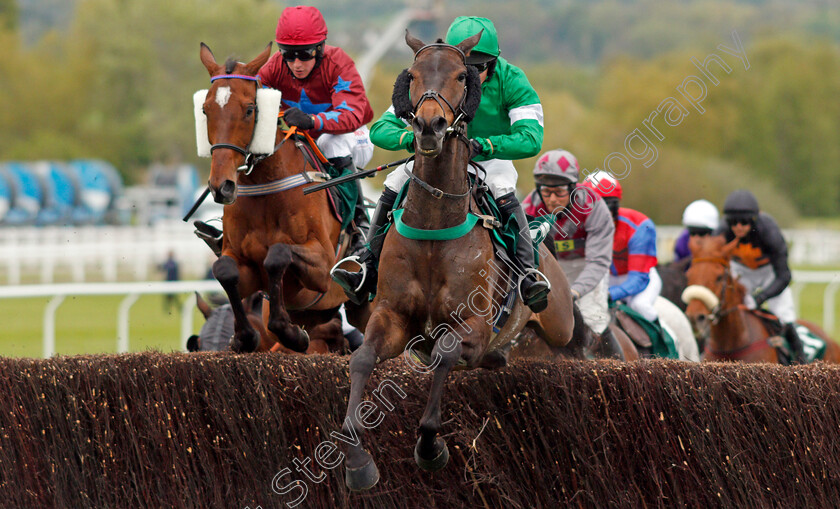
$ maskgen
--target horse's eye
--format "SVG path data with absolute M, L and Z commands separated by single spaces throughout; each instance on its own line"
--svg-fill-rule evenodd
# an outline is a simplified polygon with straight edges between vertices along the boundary
M 413 74 L 409 73 L 408 74 L 408 80 L 413 82 L 414 78 Z
M 254 105 L 248 105 L 245 113 L 246 118 L 250 117 L 254 112 L 256 108 L 256 106 Z
M 466 76 L 467 76 L 466 72 L 464 72 L 460 74 L 457 79 L 459 82 L 463 82 L 466 80 Z

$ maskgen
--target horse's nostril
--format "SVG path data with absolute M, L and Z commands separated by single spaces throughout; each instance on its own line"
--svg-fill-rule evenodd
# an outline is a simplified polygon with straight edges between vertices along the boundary
M 437 116 L 432 122 L 432 129 L 437 133 L 442 133 L 448 128 L 448 123 L 446 119 L 441 116 Z
M 422 118 L 418 117 L 414 117 L 412 121 L 412 125 L 413 129 L 417 132 L 422 132 L 425 126 L 425 122 Z
M 236 183 L 231 180 L 226 180 L 220 188 L 220 192 L 221 192 L 223 196 L 227 197 L 232 196 L 236 189 Z

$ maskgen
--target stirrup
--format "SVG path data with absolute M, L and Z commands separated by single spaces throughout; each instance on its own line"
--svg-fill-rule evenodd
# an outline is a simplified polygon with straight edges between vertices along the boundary
M 528 275 L 533 274 L 537 275 L 541 279 L 547 284 L 546 294 L 550 293 L 551 289 L 551 284 L 549 280 L 540 271 L 535 268 L 528 268 L 520 278 L 517 284 L 517 292 L 519 297 L 522 302 L 526 302 L 521 293 L 521 285 L 523 281 Z
M 366 281 L 368 271 L 365 263 L 361 262 L 359 255 L 352 255 L 339 260 L 330 271 L 330 278 L 335 281 L 347 291 L 357 294 L 361 291 Z M 342 284 L 342 282 L 334 277 L 335 271 L 338 270 L 340 265 L 348 261 L 353 262 L 360 266 L 362 275 L 361 281 L 358 287 L 354 289 L 346 288 Z M 340 270 L 346 270 L 345 268 Z

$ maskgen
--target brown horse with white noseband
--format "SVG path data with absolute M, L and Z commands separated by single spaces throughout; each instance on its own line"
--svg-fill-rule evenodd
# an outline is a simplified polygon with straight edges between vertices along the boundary
M 465 64 L 465 55 L 478 43 L 481 32 L 452 47 L 439 41 L 428 45 L 406 33 L 406 41 L 415 53 L 414 63 L 396 83 L 394 95 L 406 98 L 415 136 L 415 164 L 402 209 L 394 212 L 395 222 L 384 241 L 379 268 L 378 288 L 363 345 L 353 355 L 350 362 L 351 389 L 343 433 L 359 439 L 347 448 L 346 485 L 353 491 L 371 488 L 380 479 L 377 467 L 362 443 L 367 403 L 362 401 L 363 392 L 376 363 L 402 355 L 413 370 L 433 374 L 430 396 L 418 430 L 420 435 L 415 448 L 415 462 L 426 471 L 437 471 L 446 465 L 449 455 L 445 441 L 437 435 L 441 428 L 441 399 L 445 381 L 452 368 L 498 367 L 506 362 L 502 351 L 527 322 L 532 312 L 518 299 L 505 323 L 494 330 L 495 321 L 510 289 L 516 289 L 518 277 L 496 256 L 489 231 L 478 218 L 474 187 L 468 175 L 470 150 L 465 128 L 480 100 L 480 82 L 476 71 Z M 552 285 L 547 307 L 538 317 L 544 340 L 557 347 L 569 342 L 574 324 L 571 294 L 564 274 L 545 246 L 541 246 L 540 269 Z
M 292 138 L 293 129 L 284 133 L 278 129 L 277 118 L 280 105 L 280 91 L 261 88 L 257 73 L 269 58 L 271 45 L 248 64 L 229 59 L 224 65 L 217 64 L 211 50 L 202 43 L 199 57 L 211 76 L 211 88 L 195 95 L 199 151 L 213 157 L 208 185 L 216 202 L 224 204 L 222 254 L 213 266 L 213 272 L 227 293 L 234 311 L 235 331 L 230 347 L 235 351 L 254 351 L 260 342 L 259 335 L 248 321 L 241 298 L 263 289 L 269 296 L 268 331 L 276 335 L 283 346 L 297 352 L 307 351 L 309 339 L 304 329 L 333 319 L 336 309 L 348 299 L 339 286 L 331 281 L 329 272 L 337 257 L 340 223 L 331 211 L 326 191 L 303 196 L 302 186 L 319 174 Z M 367 305 L 359 309 L 348 307 L 348 320 L 363 331 L 367 315 Z M 203 122 L 207 123 L 204 137 Z

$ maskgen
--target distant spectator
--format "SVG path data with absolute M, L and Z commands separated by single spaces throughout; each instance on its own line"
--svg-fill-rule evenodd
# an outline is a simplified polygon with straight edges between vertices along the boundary
M 174 256 L 174 252 L 170 251 L 166 261 L 159 265 L 159 270 L 165 274 L 165 281 L 177 281 L 180 279 L 179 274 L 179 265 Z M 176 312 L 179 309 L 180 303 L 176 294 L 165 294 L 163 304 L 164 312 L 171 314 L 172 312 L 172 307 L 174 304 Z

